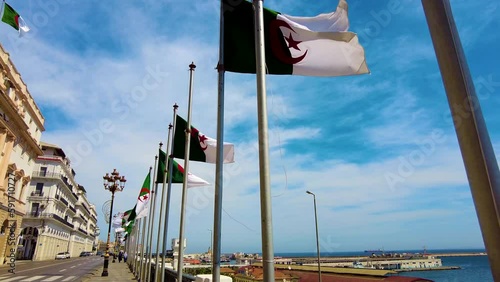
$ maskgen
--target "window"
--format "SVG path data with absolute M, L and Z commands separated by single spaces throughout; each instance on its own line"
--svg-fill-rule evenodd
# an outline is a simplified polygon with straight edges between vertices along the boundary
M 44 183 L 37 183 L 36 186 L 35 195 L 41 196 L 43 195 L 42 190 L 43 192 Z
M 47 171 L 47 167 L 40 167 L 40 176 L 46 176 Z
M 6 233 L 6 231 L 8 227 L 8 220 L 5 220 L 3 224 L 0 229 L 0 235 L 5 235 Z
M 31 215 L 36 217 L 39 216 L 39 205 L 41 204 L 37 203 L 32 203 L 31 208 Z

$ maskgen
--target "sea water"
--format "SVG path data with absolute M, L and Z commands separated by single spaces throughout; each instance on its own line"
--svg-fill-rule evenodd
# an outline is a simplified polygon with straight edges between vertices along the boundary
M 493 279 L 487 255 L 480 255 L 478 256 L 472 256 L 440 257 L 442 261 L 443 266 L 457 266 L 461 269 L 447 270 L 438 270 L 405 272 L 401 272 L 397 275 L 402 276 L 419 277 L 429 279 L 438 282 L 494 282 Z M 455 249 L 445 250 L 426 250 L 426 253 L 430 254 L 457 253 L 478 253 L 485 252 L 485 250 L 477 249 L 467 249 L 465 250 Z M 334 252 L 332 253 L 321 253 L 321 257 L 355 256 L 368 256 L 372 253 L 360 252 Z M 276 253 L 275 256 L 288 257 L 316 257 L 317 253 Z M 398 251 L 385 251 L 385 253 L 423 253 L 423 250 L 400 250 Z
M 465 256 L 461 257 L 441 257 L 443 266 L 458 266 L 462 269 L 454 270 L 424 271 L 400 273 L 400 276 L 411 276 L 430 279 L 436 282 L 493 282 L 493 279 L 489 262 L 487 256 Z

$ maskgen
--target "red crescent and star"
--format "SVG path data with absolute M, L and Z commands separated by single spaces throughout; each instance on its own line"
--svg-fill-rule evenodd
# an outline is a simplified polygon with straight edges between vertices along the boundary
M 280 41 L 280 37 L 283 36 L 287 43 L 289 49 L 292 48 L 296 50 L 301 51 L 298 45 L 303 41 L 297 41 L 293 38 L 292 33 L 293 31 L 295 34 L 295 30 L 285 21 L 276 19 L 276 20 L 271 21 L 269 30 L 270 32 L 271 49 L 274 55 L 281 61 L 287 64 L 295 64 L 300 62 L 306 57 L 308 50 L 305 51 L 301 56 L 297 57 L 292 57 L 285 53 L 285 51 L 281 47 Z M 287 37 L 282 34 L 280 27 L 288 28 L 291 32 Z

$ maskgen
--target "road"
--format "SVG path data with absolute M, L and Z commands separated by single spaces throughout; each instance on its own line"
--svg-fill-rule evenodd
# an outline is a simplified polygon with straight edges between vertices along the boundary
M 80 281 L 84 275 L 93 272 L 93 270 L 103 264 L 103 258 L 96 256 L 91 256 L 87 257 L 80 257 L 63 260 L 37 261 L 16 261 L 15 275 L 7 271 L 11 268 L 7 265 L 0 266 L 0 281 L 4 282 L 19 281 L 65 281 Z

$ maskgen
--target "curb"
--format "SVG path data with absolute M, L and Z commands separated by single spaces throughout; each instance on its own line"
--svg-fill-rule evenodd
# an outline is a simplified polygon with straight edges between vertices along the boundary
M 89 281 L 93 280 L 91 279 L 100 273 L 102 266 L 98 266 L 91 272 L 90 272 L 83 276 L 82 277 L 81 281 L 84 282 Z

